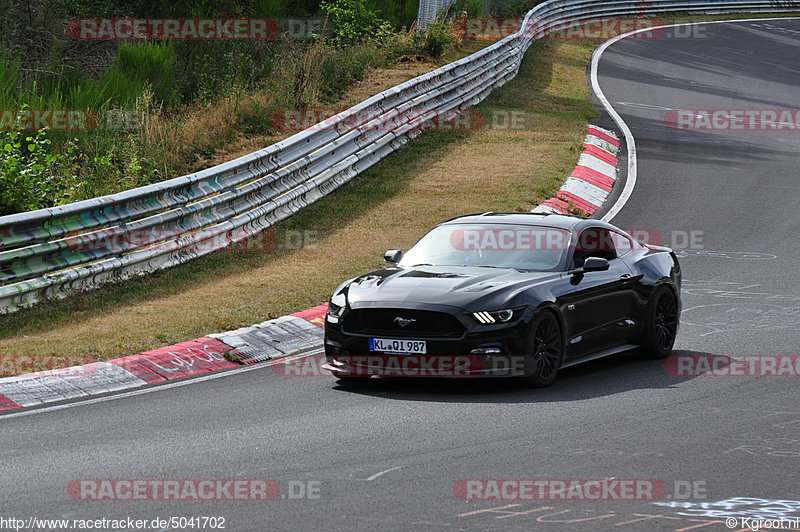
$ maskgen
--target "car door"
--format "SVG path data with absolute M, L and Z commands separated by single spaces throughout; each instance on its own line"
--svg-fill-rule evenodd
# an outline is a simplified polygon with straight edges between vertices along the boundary
M 587 257 L 599 257 L 608 260 L 608 270 L 565 274 L 569 282 L 562 285 L 556 301 L 566 321 L 567 358 L 572 358 L 594 351 L 627 343 L 634 332 L 635 323 L 630 320 L 635 303 L 632 273 L 628 266 L 619 257 L 614 243 L 619 234 L 602 227 L 590 227 L 582 231 L 578 237 L 569 269 L 580 268 Z

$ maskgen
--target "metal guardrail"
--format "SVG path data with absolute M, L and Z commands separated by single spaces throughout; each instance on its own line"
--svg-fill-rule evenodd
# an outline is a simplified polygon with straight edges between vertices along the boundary
M 799 2 L 725 0 L 656 0 L 647 2 L 590 0 L 552 0 L 536 6 L 523 19 L 518 32 L 467 57 L 386 90 L 325 121 L 266 148 L 212 168 L 145 187 L 57 207 L 0 217 L 0 313 L 12 312 L 42 299 L 59 298 L 75 291 L 176 265 L 252 236 L 318 200 L 417 136 L 435 113 L 470 108 L 516 75 L 523 55 L 532 42 L 568 18 L 584 19 L 651 14 L 666 11 L 702 12 L 765 11 L 787 11 L 800 9 Z M 364 112 L 371 112 L 369 120 L 350 126 L 347 119 Z M 398 126 L 391 130 L 378 126 L 392 121 Z

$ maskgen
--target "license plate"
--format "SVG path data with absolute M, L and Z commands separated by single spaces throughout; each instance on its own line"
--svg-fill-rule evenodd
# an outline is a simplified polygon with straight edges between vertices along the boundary
M 426 341 L 422 340 L 392 339 L 371 338 L 369 340 L 370 351 L 379 352 L 384 352 L 408 354 L 426 354 Z

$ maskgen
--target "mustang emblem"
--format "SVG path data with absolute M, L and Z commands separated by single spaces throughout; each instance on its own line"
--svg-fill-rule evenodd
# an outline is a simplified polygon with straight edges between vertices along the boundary
M 416 319 L 406 319 L 399 316 L 396 316 L 393 321 L 398 324 L 398 326 L 402 328 L 405 327 L 411 323 L 416 322 Z

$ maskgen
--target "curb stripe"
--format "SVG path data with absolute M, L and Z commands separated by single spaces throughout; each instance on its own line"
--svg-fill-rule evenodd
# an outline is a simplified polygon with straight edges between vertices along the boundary
M 107 361 L 124 369 L 149 384 L 182 377 L 204 373 L 221 369 L 233 368 L 239 365 L 224 358 L 223 353 L 231 351 L 231 348 L 222 342 L 208 337 L 204 337 L 193 340 L 131 356 Z
M 565 191 L 563 190 L 559 192 L 559 197 L 568 202 L 572 202 L 574 206 L 578 208 L 584 212 L 593 212 L 599 208 L 599 206 L 594 204 L 583 198 L 571 192 Z
M 562 188 L 563 191 L 572 193 L 587 200 L 588 201 L 593 204 L 602 204 L 607 195 L 607 191 L 583 180 L 570 177 Z
M 119 366 L 103 362 L 98 362 L 61 370 L 48 371 L 0 379 L 0 393 L 5 397 L 21 407 L 40 405 L 52 402 L 70 400 L 144 385 L 146 383 Z M 11 405 L 3 409 L 15 408 Z
M 617 156 L 607 151 L 596 145 L 586 143 L 582 146 L 584 146 L 584 152 L 601 160 L 613 166 L 617 166 Z
M 586 167 L 579 167 L 581 166 L 575 168 L 570 177 L 572 177 L 585 180 L 594 184 L 600 183 L 606 187 L 610 191 L 616 179 L 607 175 L 601 173 L 596 170 Z
M 22 406 L 8 398 L 0 394 L 0 411 L 14 409 L 19 408 Z
M 0 411 L 4 411 L 118 391 L 241 366 L 225 358 L 224 353 L 231 352 L 240 356 L 243 363 L 251 363 L 300 354 L 322 345 L 322 330 L 327 307 L 326 303 L 278 319 L 220 334 L 216 334 L 133 355 L 102 362 L 97 362 L 49 371 L 0 378 Z M 241 352 L 236 348 L 241 344 Z
M 542 203 L 531 212 L 551 213 L 558 214 L 564 214 L 564 212 L 558 208 Z
M 308 319 L 293 315 L 289 315 L 232 331 L 212 336 L 235 349 L 242 364 L 249 364 L 282 358 L 306 352 L 322 345 L 323 332 L 320 324 L 314 323 Z M 312 320 L 323 320 L 314 316 L 320 315 L 321 310 L 319 306 L 299 313 L 305 315 Z
M 600 128 L 596 126 L 588 126 L 587 129 L 590 134 L 601 139 L 618 148 L 620 147 L 620 140 L 613 136 L 607 131 Z
M 616 164 L 609 164 L 597 158 L 587 154 L 585 152 L 580 155 L 579 159 L 578 166 L 587 167 L 597 171 L 606 176 L 616 176 Z
M 616 179 L 618 158 L 613 150 L 619 149 L 619 141 L 612 132 L 604 130 L 596 126 L 587 126 L 587 133 L 577 165 L 555 196 L 540 203 L 532 212 L 545 213 L 557 213 L 570 214 L 569 210 L 570 203 L 583 214 L 590 216 L 597 211 L 611 192 Z
M 568 208 L 569 204 L 568 202 L 557 198 L 550 198 L 546 203 L 551 206 L 559 210 L 564 214 L 569 214 Z
M 615 155 L 620 149 L 603 140 L 590 134 L 585 137 L 584 143 L 588 145 L 592 145 L 604 150 Z
M 325 314 L 327 313 L 328 303 L 323 304 L 295 313 L 289 315 L 302 318 L 319 327 L 324 328 L 324 324 Z
M 602 190 L 607 194 L 611 192 L 613 184 L 608 184 L 608 182 L 596 177 L 579 176 L 571 176 L 567 179 L 573 179 L 582 181 L 598 188 Z
M 558 214 L 570 214 L 562 206 L 556 203 L 557 200 L 551 198 L 542 203 L 531 212 L 551 213 Z

